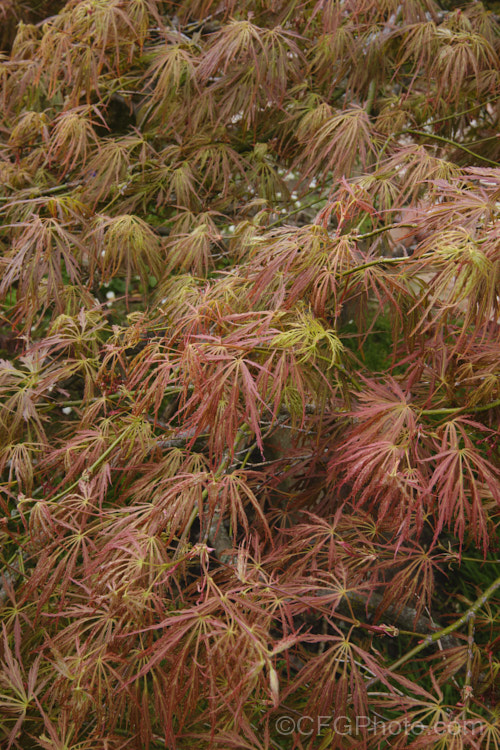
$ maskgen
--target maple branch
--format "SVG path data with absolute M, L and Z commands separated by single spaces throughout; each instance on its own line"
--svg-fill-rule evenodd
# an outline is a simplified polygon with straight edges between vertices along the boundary
M 464 412 L 474 412 L 476 413 L 486 411 L 500 406 L 500 399 L 496 400 L 487 404 L 475 406 L 452 407 L 431 409 L 424 409 L 420 410 L 420 415 L 437 415 L 444 414 L 442 415 Z
M 484 102 L 478 103 L 467 109 L 461 110 L 456 112 L 454 111 L 449 115 L 436 119 L 427 122 L 428 125 L 433 125 L 453 119 L 458 118 L 465 114 L 468 114 L 475 111 L 483 106 L 498 100 L 500 97 L 500 93 L 499 95 L 492 97 Z M 406 132 L 405 130 L 400 132 Z
M 368 92 L 365 108 L 367 114 L 370 115 L 372 110 L 375 98 L 376 92 L 376 81 L 374 77 L 370 82 Z
M 356 235 L 352 238 L 357 241 L 369 238 L 373 236 L 377 235 L 395 228 L 416 228 L 419 226 L 414 223 L 393 223 L 395 224 L 386 225 L 383 227 L 378 228 L 366 233 L 360 235 Z M 399 260 L 402 258 L 397 258 L 391 260 Z M 400 257 L 406 257 L 405 255 Z
M 469 620 L 468 625 L 467 657 L 465 676 L 462 693 L 463 701 L 463 711 L 464 715 L 467 715 L 467 711 L 472 693 L 472 688 L 471 684 L 472 678 L 472 668 L 474 652 L 474 633 L 475 615 L 472 615 Z
M 268 230 L 280 225 L 289 217 L 317 204 L 325 200 L 324 196 L 321 196 L 310 202 L 302 205 L 301 206 L 287 212 L 283 217 L 268 225 L 266 228 Z
M 38 408 L 41 410 L 50 410 L 59 407 L 59 408 L 70 407 L 78 407 L 85 403 L 85 398 L 83 397 L 80 399 L 62 401 L 54 401 L 40 404 Z M 94 403 L 105 397 L 108 400 L 115 400 L 127 395 L 120 391 L 113 393 L 105 393 L 101 396 L 91 398 L 88 403 Z M 178 394 L 184 390 L 184 388 L 180 386 L 170 386 L 164 389 L 164 394 L 165 396 Z M 151 423 L 162 425 L 162 420 L 144 415 Z M 187 388 L 192 391 L 192 385 Z
M 10 196 L 6 196 L 0 197 L 1 202 L 13 200 L 13 205 L 17 205 L 48 195 L 74 188 L 82 184 L 82 180 L 77 180 L 71 182 L 65 183 L 44 189 L 38 186 L 33 186 L 17 193 L 19 197 L 15 199 Z M 23 194 L 28 194 L 31 196 L 24 200 L 20 200 Z M 32 194 L 36 191 L 39 191 L 34 195 Z M 3 208 L 10 208 L 7 206 Z
M 454 111 L 449 115 L 436 119 L 426 121 L 425 125 L 432 126 L 449 120 L 458 118 L 466 114 L 473 112 L 490 103 L 497 101 L 500 97 L 500 95 L 497 95 L 486 101 L 476 104 L 473 106 L 457 112 Z M 389 134 L 381 150 L 376 163 L 379 164 L 382 157 L 390 143 L 392 140 L 411 131 L 408 129 L 405 129 Z M 480 141 L 475 141 L 476 143 Z
M 417 612 L 413 607 L 406 605 L 399 607 L 396 605 L 390 605 L 384 610 L 384 615 L 392 619 L 399 629 L 403 629 L 408 634 L 418 635 L 425 638 L 424 633 L 433 628 L 439 627 L 434 621 L 422 614 L 416 619 Z M 348 591 L 345 597 L 353 607 L 353 611 L 360 614 L 365 613 L 374 614 L 378 609 L 383 600 L 383 596 L 379 594 L 372 594 L 365 597 L 354 591 Z M 450 647 L 454 645 L 448 636 L 444 636 L 444 639 Z
M 381 257 L 352 268 L 342 272 L 340 275 L 341 277 L 345 277 L 374 266 L 383 265 L 387 264 L 391 265 L 412 260 L 410 257 L 404 256 L 399 256 L 401 257 L 391 258 Z
M 442 639 L 459 629 L 462 625 L 467 624 L 472 617 L 473 619 L 480 608 L 486 603 L 500 586 L 500 578 L 499 576 L 463 614 L 463 615 L 450 625 L 436 632 L 426 636 L 425 639 L 418 644 L 390 666 L 388 667 L 388 671 L 394 671 L 430 645 Z M 375 678 L 368 683 L 367 687 L 377 682 L 379 678 Z
M 76 480 L 70 485 L 52 498 L 50 498 L 50 502 L 55 502 L 74 489 L 78 486 L 80 481 L 86 476 L 90 476 L 96 468 L 98 468 L 101 464 L 110 454 L 113 450 L 124 438 L 131 429 L 133 425 L 128 425 L 125 429 L 109 446 L 98 459 L 96 459 L 90 467 Z
M 202 541 L 206 543 L 207 539 L 213 544 L 215 549 L 220 553 L 222 550 L 232 546 L 228 534 L 220 520 L 220 516 L 216 507 L 209 524 L 203 535 Z M 245 423 L 237 432 L 233 447 L 233 455 L 227 448 L 213 478 L 216 481 L 221 478 L 227 470 L 231 463 L 232 458 L 244 436 L 248 434 L 248 427 Z M 198 507 L 194 507 L 183 531 L 173 558 L 174 560 L 178 559 L 184 547 L 192 526 L 198 515 L 199 510 Z M 208 489 L 204 489 L 201 497 L 202 501 L 206 500 L 208 493 Z
M 447 144 L 466 152 L 476 158 L 496 167 L 500 166 L 499 162 L 494 161 L 472 151 L 465 146 L 457 142 L 445 137 L 430 133 L 411 129 L 407 129 L 404 133 L 421 136 L 433 139 Z

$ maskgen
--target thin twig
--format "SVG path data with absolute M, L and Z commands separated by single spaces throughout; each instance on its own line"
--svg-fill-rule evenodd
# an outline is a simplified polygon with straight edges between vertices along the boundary
M 393 672 L 430 645 L 449 635 L 468 623 L 470 619 L 475 617 L 476 614 L 493 595 L 500 586 L 500 577 L 496 579 L 466 611 L 463 615 L 450 625 L 438 631 L 427 636 L 418 644 L 390 666 L 387 670 Z M 376 678 L 368 683 L 367 687 L 380 679 Z
M 500 166 L 500 163 L 476 153 L 459 143 L 448 138 L 431 133 L 410 129 L 408 129 L 404 132 L 414 135 L 422 136 L 428 138 L 447 144 L 466 152 L 474 157 L 491 165 L 496 167 Z
M 485 404 L 474 406 L 471 405 L 467 406 L 430 409 L 424 409 L 420 410 L 419 414 L 428 416 L 435 415 L 441 415 L 452 414 L 462 412 L 472 412 L 477 413 L 489 410 L 500 406 L 500 399 L 495 400 L 495 401 Z
M 206 543 L 207 539 L 213 544 L 216 551 L 220 548 L 220 550 L 228 547 L 227 540 L 229 537 L 220 520 L 220 516 L 216 507 L 207 529 L 203 532 L 201 541 Z M 213 476 L 214 481 L 218 481 L 224 474 L 230 466 L 232 458 L 244 436 L 248 433 L 248 428 L 245 423 L 237 432 L 233 448 L 233 454 L 227 449 L 218 467 Z M 198 515 L 198 507 L 194 507 L 180 538 L 174 556 L 174 560 L 178 559 L 184 548 L 194 522 Z M 204 489 L 202 493 L 202 502 L 205 501 L 208 495 L 208 490 Z M 221 541 L 224 546 L 220 547 Z M 228 544 L 231 546 L 230 539 Z

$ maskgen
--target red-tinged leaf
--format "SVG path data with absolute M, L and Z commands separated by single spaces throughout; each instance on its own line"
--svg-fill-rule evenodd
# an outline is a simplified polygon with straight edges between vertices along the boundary
M 490 499 L 497 507 L 500 503 L 500 471 L 482 456 L 474 447 L 466 427 L 477 428 L 482 430 L 484 426 L 465 419 L 457 418 L 444 424 L 440 431 L 441 435 L 440 451 L 432 458 L 436 463 L 426 494 L 437 493 L 437 521 L 435 539 L 444 526 L 450 527 L 454 521 L 454 532 L 462 544 L 467 530 L 486 549 L 489 533 L 487 522 L 486 503 Z

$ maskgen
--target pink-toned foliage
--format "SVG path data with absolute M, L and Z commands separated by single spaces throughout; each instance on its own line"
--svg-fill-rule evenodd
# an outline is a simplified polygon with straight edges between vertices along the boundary
M 498 679 L 500 675 L 498 545 L 500 470 L 498 431 L 500 412 L 500 27 L 497 3 L 375 0 L 77 0 L 31 3 L 9 0 L 0 5 L 0 746 L 9 749 L 104 750 L 174 748 L 273 749 L 499 748 Z

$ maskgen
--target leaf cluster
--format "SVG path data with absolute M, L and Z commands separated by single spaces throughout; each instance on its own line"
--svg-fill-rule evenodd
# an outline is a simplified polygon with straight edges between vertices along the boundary
M 7 748 L 251 748 L 435 748 L 498 748 L 499 605 L 498 546 L 500 491 L 500 271 L 499 18 L 479 1 L 454 10 L 432 1 L 228 0 L 75 0 L 26 4 L 12 0 L 0 8 L 0 470 L 0 743 Z

